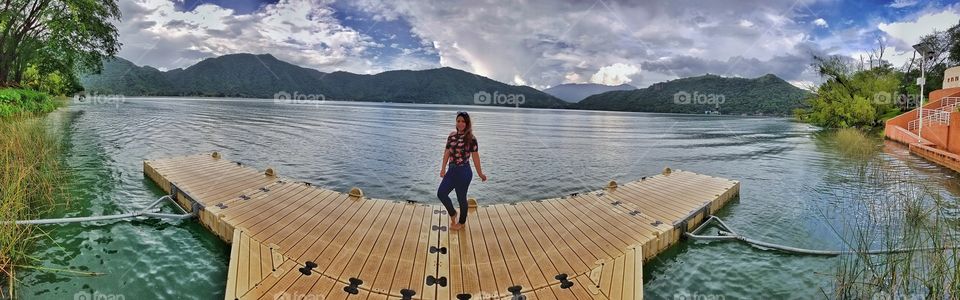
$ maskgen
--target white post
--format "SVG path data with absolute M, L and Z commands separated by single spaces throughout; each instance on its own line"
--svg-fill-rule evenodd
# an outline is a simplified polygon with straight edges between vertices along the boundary
M 924 121 L 923 118 L 923 104 L 924 96 L 925 74 L 925 70 L 923 65 L 925 59 L 922 55 L 920 65 L 921 70 L 920 93 L 920 100 L 918 104 L 919 116 L 918 139 L 918 143 L 922 141 L 922 129 Z

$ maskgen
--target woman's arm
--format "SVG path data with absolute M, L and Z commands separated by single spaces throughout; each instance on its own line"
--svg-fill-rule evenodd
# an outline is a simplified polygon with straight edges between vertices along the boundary
M 472 158 L 478 175 L 481 179 L 484 183 L 487 179 L 487 178 L 483 172 L 482 170 L 479 153 L 478 151 L 476 152 L 472 152 Z
M 440 173 L 440 177 L 444 177 L 446 172 L 446 168 L 450 158 L 450 149 L 444 149 L 441 167 Z

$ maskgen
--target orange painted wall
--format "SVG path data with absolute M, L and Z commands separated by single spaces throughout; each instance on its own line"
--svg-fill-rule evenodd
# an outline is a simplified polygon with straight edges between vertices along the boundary
M 946 149 L 954 153 L 960 153 L 960 121 L 960 117 L 956 114 L 951 114 L 950 125 L 929 125 L 924 127 L 921 133 L 923 138 L 934 144 L 937 148 Z M 898 137 L 900 134 L 894 130 L 893 126 L 898 126 L 904 128 L 908 128 L 908 123 L 918 117 L 918 111 L 914 109 L 886 121 L 885 135 L 890 138 Z M 936 99 L 923 106 L 924 108 L 931 109 L 940 108 L 941 99 L 945 97 L 953 97 L 960 96 L 960 87 L 937 90 L 932 92 L 929 99 Z
M 917 110 L 913 109 L 887 121 L 884 130 L 886 137 L 909 145 L 910 152 L 921 156 L 927 159 L 960 172 L 960 134 L 960 113 L 951 113 L 948 125 L 931 124 L 923 127 L 922 134 L 923 141 L 918 142 L 916 135 L 906 130 L 910 121 L 917 118 Z M 928 109 L 935 109 L 942 107 L 941 100 L 945 97 L 960 97 L 960 87 L 932 91 L 929 95 L 929 99 L 936 99 L 923 106 Z
M 904 128 L 908 128 L 908 124 L 910 121 L 918 118 L 918 110 L 914 109 L 907 112 L 890 119 L 886 120 L 886 127 L 897 126 Z
M 956 88 L 943 89 L 930 92 L 929 99 L 936 99 L 929 102 L 923 107 L 930 109 L 940 108 L 940 100 L 945 97 L 953 97 L 960 96 L 960 87 Z M 908 122 L 917 118 L 917 111 L 915 109 L 890 119 L 886 123 L 888 126 L 893 125 L 907 128 Z
M 955 87 L 957 88 L 952 88 L 936 90 L 929 93 L 929 99 L 934 99 L 938 100 L 945 97 L 951 97 L 960 96 L 960 87 Z M 934 107 L 940 107 L 938 105 Z
M 960 153 L 960 114 L 951 114 L 950 125 L 951 130 L 948 131 L 947 136 L 948 142 L 946 148 L 946 150 L 952 153 Z
M 951 128 L 951 127 L 956 128 L 957 126 L 944 125 L 940 124 L 928 124 L 922 127 L 921 135 L 923 138 L 935 144 L 937 148 L 943 149 L 946 148 L 949 142 L 948 134 Z

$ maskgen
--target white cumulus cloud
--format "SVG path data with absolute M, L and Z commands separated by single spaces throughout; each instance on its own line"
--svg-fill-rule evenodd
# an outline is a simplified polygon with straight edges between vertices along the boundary
M 815 20 L 812 23 L 820 27 L 826 28 L 829 27 L 827 21 L 822 18 L 819 18 Z
M 272 54 L 282 60 L 305 66 L 323 70 L 342 69 L 363 73 L 377 71 L 368 60 L 356 59 L 371 48 L 383 46 L 364 34 L 342 24 L 336 19 L 328 1 L 304 0 L 282 0 L 275 4 L 266 5 L 259 10 L 249 14 L 236 14 L 233 10 L 210 4 L 202 4 L 189 10 L 178 10 L 170 0 L 126 0 L 120 2 L 123 19 L 118 28 L 120 39 L 124 46 L 118 55 L 136 63 L 166 69 L 188 66 L 205 58 L 236 53 Z
M 932 33 L 935 30 L 943 31 L 957 24 L 960 19 L 960 15 L 955 11 L 948 10 L 935 13 L 929 13 L 921 16 L 914 20 L 886 23 L 880 23 L 878 27 L 881 31 L 903 43 L 903 45 L 912 45 L 918 42 L 921 36 Z
M 591 77 L 591 82 L 594 83 L 608 85 L 618 85 L 631 82 L 632 80 L 630 77 L 640 72 L 640 68 L 634 65 L 619 63 L 602 67 Z

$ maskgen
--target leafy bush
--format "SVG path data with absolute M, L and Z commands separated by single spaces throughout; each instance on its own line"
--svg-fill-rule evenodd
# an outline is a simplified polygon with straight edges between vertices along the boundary
M 55 110 L 59 105 L 54 99 L 47 94 L 33 90 L 25 89 L 7 88 L 5 89 L 0 89 L 0 118 L 8 117 L 16 115 L 25 114 L 46 113 Z
M 46 74 L 41 73 L 37 66 L 28 66 L 24 72 L 22 85 L 31 89 L 52 95 L 63 95 L 70 94 L 72 90 L 72 85 L 69 78 L 64 76 L 58 71 L 56 70 Z
M 896 95 L 899 84 L 899 78 L 895 70 L 884 68 L 852 71 L 843 61 L 836 57 L 821 58 L 815 57 L 816 62 L 814 66 L 826 81 L 816 88 L 813 96 L 808 99 L 808 109 L 794 112 L 798 119 L 828 128 L 872 128 L 878 126 L 882 126 L 884 118 L 895 115 L 898 110 L 891 100 L 892 95 Z

